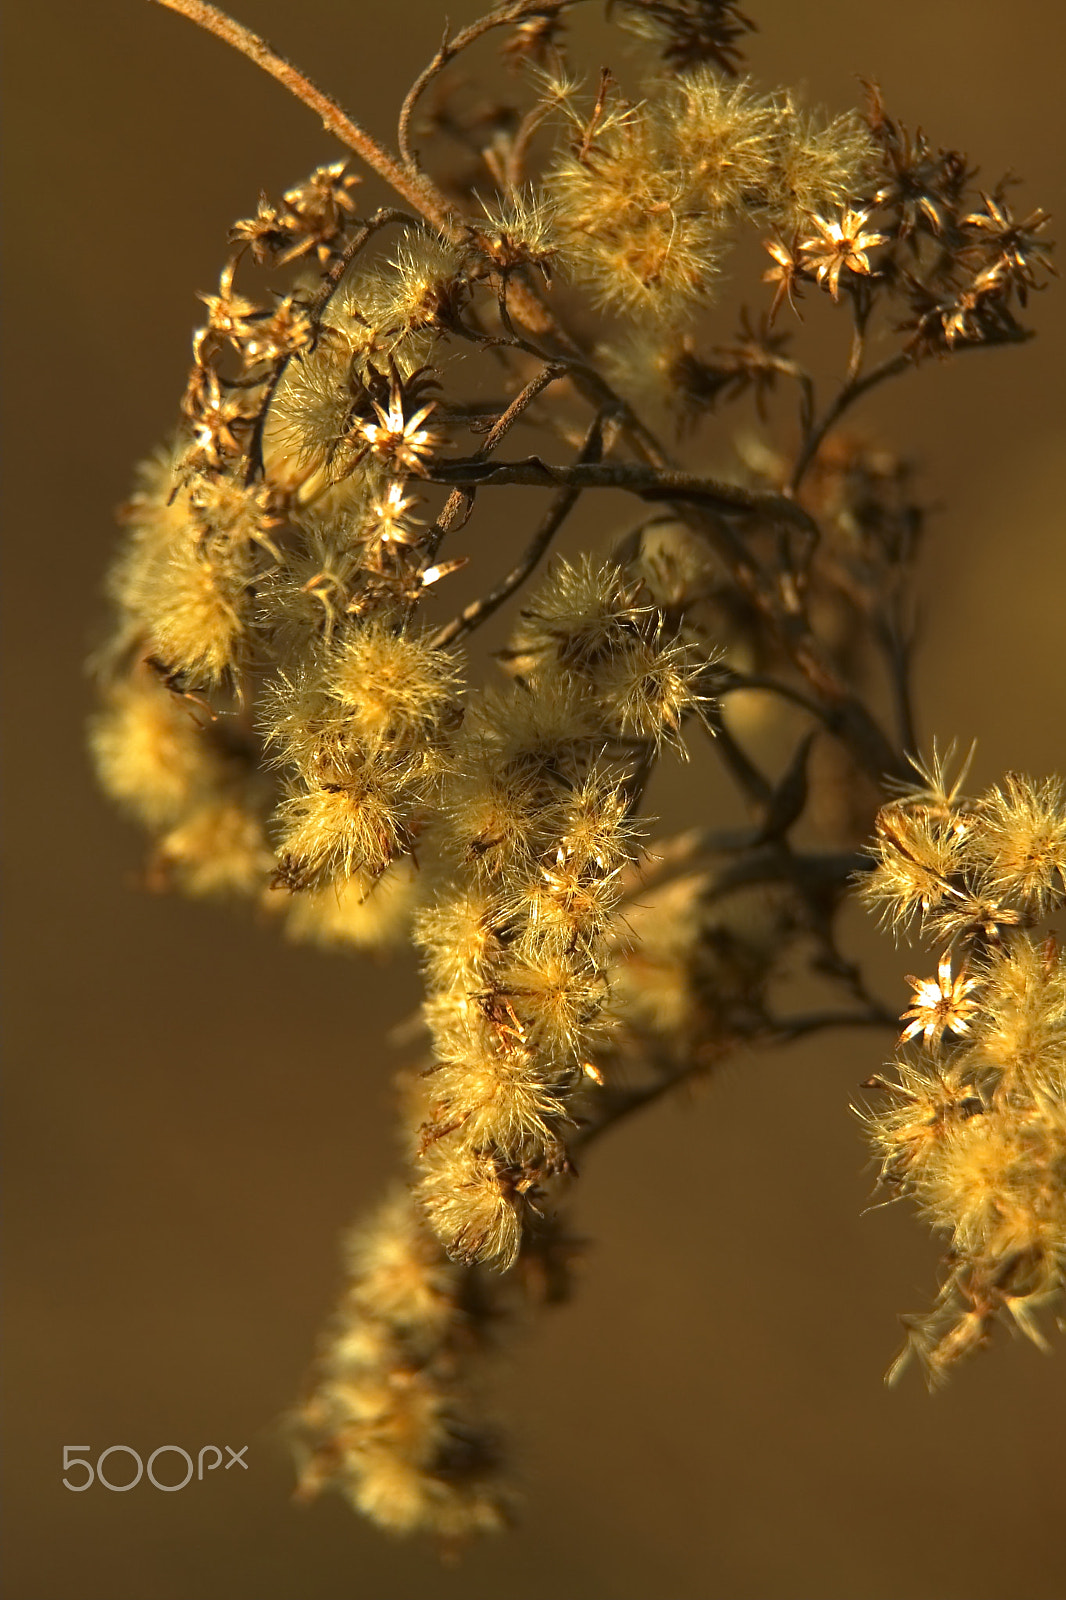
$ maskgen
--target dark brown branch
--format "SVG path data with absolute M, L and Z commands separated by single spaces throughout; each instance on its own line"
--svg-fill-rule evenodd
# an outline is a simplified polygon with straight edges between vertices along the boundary
M 554 466 L 533 455 L 523 460 L 506 462 L 484 462 L 475 458 L 457 461 L 437 461 L 427 474 L 430 481 L 472 488 L 517 484 L 540 487 L 611 488 L 633 493 L 646 500 L 683 501 L 708 506 L 722 512 L 756 514 L 770 519 L 787 521 L 809 534 L 818 532 L 809 514 L 789 497 L 768 491 L 753 490 L 690 473 L 627 463 L 580 463 Z
M 548 364 L 530 380 L 496 420 L 472 461 L 480 461 L 489 455 L 535 398 L 553 381 L 564 373 L 564 366 Z M 474 490 L 460 486 L 452 492 L 424 544 L 429 563 L 434 560 L 446 533 L 466 523 L 473 505 Z
M 745 674 L 728 669 L 728 675 L 716 687 L 716 692 L 720 697 L 741 690 L 761 690 L 771 693 L 796 705 L 820 720 L 825 720 L 826 708 L 794 686 L 764 674 Z
M 527 408 L 548 385 L 567 373 L 566 363 L 548 363 L 530 380 L 510 403 L 491 428 L 473 460 L 480 460 L 489 455 Z
M 768 804 L 772 795 L 772 785 L 732 734 L 719 713 L 717 716 L 711 715 L 708 720 L 708 729 L 713 735 L 713 747 L 747 800 L 759 808 Z
M 913 359 L 909 354 L 901 353 L 888 359 L 862 377 L 853 379 L 845 383 L 819 423 L 808 432 L 796 462 L 789 485 L 793 493 L 797 490 L 825 438 L 841 417 L 859 398 L 877 385 L 900 374 L 913 364 Z
M 574 507 L 580 494 L 580 489 L 567 487 L 557 495 L 517 565 L 488 595 L 470 604 L 455 618 L 438 632 L 431 641 L 433 647 L 440 648 L 455 642 L 480 626 L 524 584 L 542 559 L 556 534 Z M 602 447 L 602 420 L 597 417 L 581 451 L 579 461 L 591 462 L 597 458 Z
M 796 492 L 824 439 L 846 411 L 859 399 L 877 385 L 917 365 L 916 357 L 908 350 L 886 360 L 863 376 L 847 381 L 821 420 L 806 437 L 796 462 L 790 482 L 790 491 Z M 1014 332 L 983 341 L 960 342 L 951 348 L 952 355 L 968 350 L 993 348 L 1000 345 L 1023 343 L 1031 336 L 1029 330 L 1019 328 Z

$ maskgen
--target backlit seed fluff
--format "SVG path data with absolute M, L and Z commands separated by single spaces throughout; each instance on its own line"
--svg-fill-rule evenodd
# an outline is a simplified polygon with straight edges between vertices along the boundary
M 376 876 L 362 869 L 351 876 L 338 875 L 324 887 L 293 895 L 287 908 L 286 932 L 294 941 L 317 944 L 325 947 L 389 953 L 401 949 L 410 932 L 411 920 L 421 889 L 419 869 L 411 857 L 401 857 Z
M 1014 898 L 1041 915 L 1060 903 L 1066 891 L 1066 796 L 1062 782 L 1053 778 L 1038 782 L 1021 774 L 1010 774 L 980 800 L 973 827 L 973 850 L 986 866 L 989 883 L 993 890 Z
M 915 989 L 900 1043 L 921 1038 L 893 1062 L 894 1077 L 869 1080 L 877 1098 L 862 1112 L 881 1160 L 883 1181 L 895 1192 L 909 1195 L 932 1226 L 947 1235 L 952 1246 L 939 1296 L 931 1312 L 906 1319 L 909 1339 L 889 1374 L 895 1378 L 910 1353 L 918 1354 L 931 1382 L 939 1382 L 956 1362 L 985 1343 L 996 1320 L 1007 1316 L 1036 1343 L 1043 1343 L 1037 1312 L 1061 1294 L 1066 1274 L 1066 963 L 1054 937 L 1042 941 L 1032 927 L 1035 915 L 1061 899 L 1062 791 L 1056 780 L 1040 783 L 1012 774 L 975 801 L 960 794 L 962 777 L 948 785 L 941 762 L 933 761 L 922 784 L 882 810 L 879 830 L 880 892 L 898 917 L 920 909 L 922 932 L 955 945 L 962 954 L 954 971 L 955 951 L 941 954 L 936 980 L 910 979 Z M 931 870 L 928 891 L 916 894 L 916 873 Z M 950 858 L 934 859 L 946 841 Z
M 278 843 L 280 876 L 293 888 L 323 888 L 338 875 L 346 878 L 362 872 L 374 877 L 410 848 L 409 819 L 411 802 L 421 798 L 410 764 L 392 762 L 386 757 L 360 759 L 355 752 L 326 779 L 307 789 L 298 788 L 278 807 L 279 834 Z
M 586 559 L 575 566 L 559 562 L 547 583 L 524 610 L 511 653 L 516 668 L 550 679 L 553 664 L 582 683 L 582 690 L 592 701 L 605 734 L 660 742 L 664 737 L 678 742 L 682 718 L 707 698 L 700 685 L 704 667 L 686 645 L 666 632 L 661 613 L 649 601 L 640 583 L 614 564 Z
M 843 207 L 850 197 L 867 193 L 875 169 L 874 146 L 868 128 L 855 113 L 847 113 L 831 119 L 802 107 L 787 94 L 777 103 L 771 173 L 766 190 L 766 207 L 775 224 L 786 234 L 806 230 L 813 215 L 823 215 Z
M 926 917 L 947 898 L 949 879 L 961 863 L 964 848 L 963 827 L 950 817 L 941 817 L 930 809 L 893 804 L 882 809 L 877 818 L 876 868 L 862 883 L 863 897 L 881 909 L 885 922 L 897 929 L 906 928 L 915 917 Z
M 538 1157 L 554 1137 L 554 1130 L 564 1117 L 564 1096 L 548 1069 L 520 1045 L 502 1051 L 473 1041 L 452 1060 L 441 1060 L 427 1085 L 431 1097 L 432 1113 L 426 1124 L 426 1138 L 443 1140 L 443 1150 L 453 1154 L 460 1149 L 491 1150 L 496 1160 L 516 1164 Z M 451 1250 L 447 1229 L 452 1225 L 438 1206 L 431 1218 L 435 1230 Z
M 457 722 L 456 690 L 459 679 L 452 658 L 411 633 L 372 621 L 363 626 L 346 629 L 337 641 L 322 674 L 327 694 L 343 707 L 359 737 L 370 747 L 390 744 L 409 745 L 432 736 L 445 721 Z
M 196 480 L 178 476 L 173 457 L 163 455 L 145 469 L 141 489 L 126 512 L 133 537 L 112 575 L 111 591 L 132 632 L 140 634 L 147 650 L 169 670 L 180 673 L 199 686 L 219 685 L 237 665 L 245 649 L 249 591 L 262 553 L 257 553 L 262 514 L 257 500 L 246 501 L 247 522 L 236 517 L 230 504 L 217 531 L 206 521 Z
M 585 153 L 560 154 L 545 186 L 554 209 L 562 264 L 577 278 L 585 282 L 605 306 L 630 314 L 646 314 L 673 319 L 712 297 L 717 284 L 719 263 L 725 243 L 719 216 L 711 209 L 692 206 L 688 176 L 664 158 L 654 121 L 641 107 L 604 124 Z
M 658 126 L 658 141 L 664 157 L 682 177 L 692 201 L 720 214 L 734 212 L 746 198 L 757 200 L 769 186 L 780 112 L 774 101 L 755 92 L 747 82 L 728 82 L 712 68 L 706 67 L 678 75 L 661 101 L 654 102 Z
M 427 975 L 434 989 L 446 991 L 459 984 L 481 989 L 489 971 L 501 959 L 502 938 L 509 928 L 500 891 L 477 882 L 453 887 L 443 892 L 417 913 L 414 931 L 415 942 L 423 951 Z
M 276 861 L 266 839 L 262 816 L 237 793 L 205 801 L 159 839 L 159 861 L 164 870 L 175 873 L 187 893 L 197 896 L 251 895 L 267 886 Z
M 477 1396 L 470 1383 L 469 1366 L 478 1349 L 477 1329 L 464 1305 L 461 1278 L 427 1229 L 410 1195 L 401 1192 L 389 1197 L 366 1226 L 351 1235 L 346 1246 L 348 1274 L 344 1295 L 321 1348 L 311 1390 L 290 1421 L 300 1466 L 298 1496 L 305 1500 L 328 1488 L 340 1493 L 357 1509 L 394 1533 L 425 1533 L 453 1541 L 502 1527 L 506 1503 L 492 1434 L 480 1416 Z
M 225 783 L 226 763 L 205 729 L 203 712 L 170 691 L 145 667 L 133 676 L 106 685 L 102 708 L 90 724 L 90 744 L 99 780 L 107 792 L 152 827 L 173 822 L 195 805 L 199 796 Z
M 422 1159 L 423 1174 L 415 1192 L 430 1225 L 453 1260 L 464 1263 L 483 1262 L 504 1270 L 514 1264 L 520 1246 L 523 1223 L 528 1204 L 511 1169 L 492 1155 L 455 1144 L 454 1140 L 446 1137 L 430 1145 Z
M 289 361 L 275 391 L 265 417 L 262 439 L 263 460 L 273 480 L 308 495 L 310 479 L 320 486 L 328 479 L 328 467 L 344 433 L 354 400 L 350 379 L 358 347 L 337 329 L 325 329 L 314 348 L 297 354 Z

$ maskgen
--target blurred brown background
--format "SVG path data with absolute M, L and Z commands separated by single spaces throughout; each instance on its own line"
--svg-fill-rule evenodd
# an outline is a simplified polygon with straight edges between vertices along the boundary
M 338 1230 L 377 1193 L 392 1164 L 386 1031 L 411 1005 L 413 978 L 286 947 L 244 919 L 138 891 L 139 838 L 98 798 L 85 766 L 83 659 L 102 615 L 99 593 L 132 463 L 171 427 L 199 290 L 213 287 L 229 223 L 334 153 L 308 113 L 219 44 L 139 0 L 25 0 L 7 12 L 5 477 L 7 797 L 2 841 L 7 888 L 7 1579 L 8 1600 L 484 1600 L 561 1594 L 590 1600 L 995 1599 L 1060 1596 L 1066 1348 L 1049 1359 L 1008 1336 L 931 1400 L 915 1374 L 889 1393 L 880 1375 L 897 1342 L 896 1312 L 925 1306 L 934 1285 L 935 1249 L 904 1207 L 862 1215 L 872 1180 L 847 1100 L 882 1057 L 883 1041 L 858 1034 L 732 1065 L 689 1106 L 668 1106 L 620 1133 L 587 1161 L 574 1215 L 592 1240 L 578 1300 L 515 1339 L 498 1387 L 529 1489 L 522 1528 L 443 1570 L 428 1550 L 386 1542 L 331 1498 L 301 1512 L 289 1506 L 290 1466 L 273 1424 L 295 1393 L 336 1284 Z M 929 368 L 887 393 L 870 415 L 926 465 L 925 492 L 940 505 L 925 562 L 926 630 L 919 685 L 925 735 L 981 737 L 976 777 L 1066 769 L 1062 623 L 1066 562 L 1061 485 L 1064 300 L 1058 284 L 1033 305 L 1034 345 Z M 990 183 L 1008 164 L 1027 176 L 1022 198 L 1065 216 L 1060 112 L 1065 12 L 1050 0 L 897 0 L 881 6 L 754 0 L 753 70 L 767 84 L 798 81 L 834 108 L 854 103 L 857 71 L 880 77 L 895 112 L 981 161 Z M 402 91 L 440 36 L 441 8 L 424 0 L 391 10 L 358 0 L 243 0 L 240 12 L 386 138 Z M 61 1447 L 248 1445 L 249 1471 L 219 1472 L 177 1494 L 64 1490 Z M 887 953 L 886 993 L 915 958 Z

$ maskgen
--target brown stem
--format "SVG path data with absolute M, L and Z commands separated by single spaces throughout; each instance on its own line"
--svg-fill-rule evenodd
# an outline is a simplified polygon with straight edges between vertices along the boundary
M 565 366 L 547 364 L 518 394 L 495 421 L 473 460 L 480 460 L 486 458 L 518 419 L 532 401 L 550 383 L 565 373 Z M 466 523 L 473 505 L 474 490 L 461 487 L 452 491 L 424 546 L 430 563 L 434 560 L 446 533 Z
M 556 497 L 518 563 L 488 595 L 470 604 L 455 618 L 438 631 L 431 642 L 433 647 L 440 648 L 452 643 L 478 628 L 524 584 L 542 559 L 559 529 L 574 507 L 581 491 L 569 487 L 563 489 Z M 597 417 L 583 447 L 579 460 L 590 461 L 597 457 L 602 446 L 601 418 Z
M 898 1028 L 898 1019 L 875 1005 L 866 1011 L 819 1011 L 789 1017 L 771 1018 L 749 1035 L 723 1041 L 721 1057 L 740 1047 L 753 1048 L 790 1043 L 827 1029 L 853 1027 Z M 607 1132 L 710 1070 L 710 1065 L 705 1059 L 687 1060 L 682 1067 L 670 1072 L 637 1089 L 619 1092 L 608 1099 L 600 1116 L 586 1125 L 571 1145 L 574 1153 L 584 1151 Z
M 411 142 L 411 122 L 415 108 L 430 84 L 453 59 L 491 30 L 521 20 L 529 13 L 541 17 L 567 9 L 577 0 L 518 0 L 515 4 L 500 7 L 476 20 L 450 39 L 446 30 L 439 49 L 412 85 L 401 108 L 398 130 L 398 143 L 405 165 L 414 176 L 423 172 L 416 152 Z
M 724 722 L 720 713 L 707 724 L 713 735 L 713 748 L 747 800 L 759 808 L 767 805 L 772 797 L 772 786 Z
M 487 457 L 533 401 L 550 383 L 567 374 L 566 363 L 548 363 L 528 382 L 496 421 L 473 459 L 478 460 Z
M 809 514 L 791 498 L 773 492 L 752 490 L 695 474 L 628 463 L 582 463 L 554 466 L 533 455 L 523 460 L 504 462 L 486 462 L 475 459 L 436 462 L 428 474 L 431 481 L 469 487 L 492 487 L 510 484 L 544 487 L 613 488 L 633 493 L 648 500 L 680 500 L 709 506 L 720 511 L 752 513 L 789 522 L 806 532 L 817 531 Z
M 821 721 L 825 715 L 825 708 L 793 686 L 767 675 L 741 673 L 730 670 L 724 681 L 719 684 L 716 692 L 720 696 L 740 690 L 762 690 L 776 695 L 802 708 Z
M 847 409 L 864 394 L 880 383 L 905 371 L 913 362 L 912 357 L 904 352 L 888 359 L 862 377 L 845 383 L 819 423 L 808 434 L 796 462 L 790 484 L 791 491 L 796 492 L 824 439 Z
M 157 4 L 178 13 L 237 50 L 282 84 L 292 94 L 320 117 L 325 129 L 356 154 L 390 186 L 442 232 L 453 238 L 464 232 L 447 200 L 428 180 L 405 169 L 388 151 L 263 39 L 206 0 L 152 0 Z
M 823 440 L 847 409 L 872 388 L 917 364 L 915 355 L 908 350 L 889 358 L 863 376 L 848 379 L 820 422 L 807 434 L 795 465 L 790 483 L 790 491 L 794 493 L 798 488 Z M 1016 332 L 983 341 L 961 342 L 951 347 L 951 354 L 959 354 L 967 350 L 993 348 L 999 345 L 1024 342 L 1029 336 L 1028 330 L 1020 329 Z M 859 349 L 861 361 L 861 343 Z M 853 365 L 855 352 L 853 347 Z

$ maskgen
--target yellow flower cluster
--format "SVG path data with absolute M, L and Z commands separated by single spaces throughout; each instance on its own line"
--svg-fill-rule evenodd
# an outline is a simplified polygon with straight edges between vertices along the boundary
M 927 1316 L 907 1318 L 908 1340 L 902 1358 L 916 1350 L 934 1382 L 956 1361 L 985 1342 L 995 1321 L 1005 1312 L 1036 1342 L 1044 1343 L 1034 1313 L 1060 1297 L 1066 1277 L 1066 960 L 1053 937 L 1039 937 L 1039 920 L 1066 901 L 1066 805 L 1061 784 L 1011 775 L 976 800 L 966 800 L 935 765 L 926 783 L 881 810 L 875 868 L 865 886 L 866 896 L 900 925 L 916 917 L 923 931 L 949 943 L 935 980 L 912 980 L 915 991 L 893 1077 L 870 1080 L 881 1101 L 864 1113 L 881 1165 L 882 1179 L 895 1193 L 910 1195 L 935 1229 L 948 1235 L 947 1271 L 937 1303 Z

